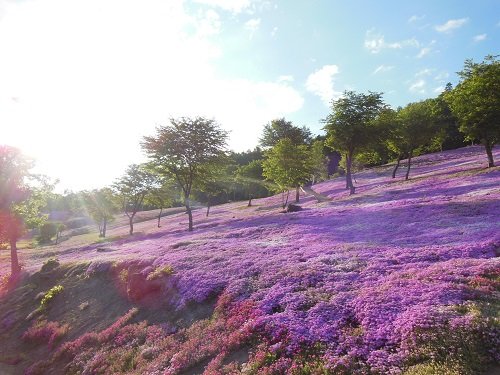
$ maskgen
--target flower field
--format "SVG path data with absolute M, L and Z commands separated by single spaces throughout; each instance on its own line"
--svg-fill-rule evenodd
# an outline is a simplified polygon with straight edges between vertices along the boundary
M 476 146 L 417 157 L 408 182 L 404 180 L 404 167 L 393 180 L 390 165 L 356 173 L 357 195 L 349 196 L 341 177 L 312 186 L 316 192 L 331 199 L 319 202 L 312 196 L 301 195 L 302 212 L 281 214 L 279 196 L 256 200 L 251 208 L 241 201 L 214 207 L 207 219 L 203 209 L 194 212 L 195 232 L 186 232 L 186 214 L 168 215 L 159 229 L 153 220 L 136 224 L 140 234 L 112 242 L 68 247 L 63 243 L 52 248 L 23 250 L 20 256 L 32 278 L 49 257 L 58 257 L 60 269 L 78 264 L 78 278 L 69 272 L 52 281 L 65 287 L 21 339 L 21 318 L 4 306 L 0 310 L 0 339 L 14 341 L 0 366 L 0 373 L 49 373 L 100 374 L 117 373 L 164 374 L 480 374 L 500 360 L 499 298 L 500 274 L 500 168 L 485 169 L 484 149 Z M 111 281 L 95 288 L 113 289 L 130 305 L 119 315 L 106 317 L 110 323 L 105 327 L 90 323 L 82 327 L 76 317 L 87 309 L 64 310 L 64 299 L 78 299 L 78 280 L 96 280 L 100 277 Z M 142 319 L 143 311 L 154 308 L 168 311 L 161 320 Z M 26 345 L 25 339 L 38 333 L 50 343 Z M 33 361 L 21 351 L 38 353 Z M 16 365 L 4 359 L 19 355 Z M 8 270 L 8 261 L 3 262 L 0 272 Z M 114 228 L 115 235 L 127 228 Z M 51 307 L 61 312 L 51 316 Z M 193 317 L 192 310 L 205 312 Z

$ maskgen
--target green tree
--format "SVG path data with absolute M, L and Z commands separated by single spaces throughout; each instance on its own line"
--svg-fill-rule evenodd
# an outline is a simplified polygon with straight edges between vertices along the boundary
M 0 243 L 9 243 L 11 255 L 11 276 L 14 278 L 20 273 L 20 268 L 17 251 L 17 242 L 24 232 L 24 228 L 35 228 L 40 226 L 46 219 L 46 215 L 41 214 L 41 210 L 46 204 L 46 200 L 49 193 L 53 187 L 48 181 L 40 176 L 36 176 L 30 173 L 34 165 L 33 161 L 25 157 L 18 149 L 8 146 L 0 146 Z
M 277 186 L 277 190 L 282 193 L 282 205 L 284 209 L 288 205 L 289 188 L 296 188 L 297 193 L 295 201 L 299 202 L 298 188 L 311 179 L 312 167 L 307 146 L 303 145 L 295 145 L 289 138 L 284 138 L 277 142 L 274 147 L 266 151 L 266 157 L 262 164 L 264 176 L 271 181 Z
M 292 122 L 288 121 L 283 118 L 276 119 L 265 125 L 263 129 L 262 134 L 259 140 L 261 146 L 265 148 L 274 147 L 281 139 L 288 138 L 293 145 L 309 144 L 311 141 L 311 131 L 305 127 L 298 127 L 293 125 Z
M 332 102 L 331 112 L 324 121 L 325 125 L 324 129 L 327 131 L 327 145 L 332 148 L 341 152 L 346 156 L 346 187 L 350 189 L 350 194 L 355 194 L 355 188 L 352 179 L 352 165 L 353 159 L 357 153 L 369 147 L 377 138 L 373 121 L 386 106 L 383 101 L 381 93 L 370 92 L 367 94 L 358 93 L 351 91 L 345 91 L 342 97 Z
M 214 199 L 221 194 L 226 193 L 229 189 L 232 177 L 228 169 L 229 163 L 228 165 L 229 159 L 221 158 L 218 163 L 205 164 L 200 170 L 199 178 L 194 181 L 194 189 L 198 192 L 203 194 L 207 205 L 206 216 L 209 216 L 210 209 Z
M 320 140 L 317 140 L 312 143 L 310 151 L 310 156 L 312 171 L 312 182 L 313 184 L 319 181 L 323 181 L 328 179 L 328 158 L 324 152 L 324 141 Z
M 254 160 L 249 163 L 245 165 L 240 166 L 235 172 L 235 178 L 237 182 L 243 186 L 247 194 L 248 200 L 248 207 L 252 206 L 252 199 L 258 195 L 266 195 L 268 189 L 264 186 L 263 175 L 262 160 Z
M 115 219 L 115 215 L 119 211 L 119 207 L 116 196 L 112 189 L 108 188 L 103 188 L 90 191 L 85 191 L 81 193 L 86 211 L 98 226 L 99 232 L 99 237 L 106 237 L 107 224 Z
M 167 207 L 171 207 L 178 197 L 178 188 L 175 183 L 174 177 L 163 171 L 159 171 L 157 167 L 150 164 L 147 169 L 155 176 L 156 180 L 155 186 L 149 191 L 145 198 L 145 203 L 159 209 L 157 221 L 157 227 L 161 228 L 161 218 L 163 213 L 163 209 Z
M 461 131 L 466 135 L 469 140 L 479 139 L 484 146 L 488 160 L 488 166 L 493 168 L 494 164 L 492 149 L 500 140 L 500 62 L 497 56 L 487 56 L 482 63 L 475 63 L 471 60 L 466 60 L 462 71 L 458 73 L 461 79 L 458 85 L 452 90 L 445 94 L 445 99 L 449 104 L 453 113 L 457 118 L 459 122 Z
M 200 117 L 192 118 L 183 117 L 178 119 L 171 119 L 169 125 L 157 128 L 156 136 L 144 137 L 142 147 L 153 162 L 175 177 L 183 192 L 185 205 L 189 220 L 188 230 L 193 231 L 193 222 L 190 198 L 194 183 L 199 179 L 203 179 L 203 166 L 217 164 L 226 157 L 226 148 L 227 132 L 221 129 L 215 120 Z
M 428 99 L 423 101 L 408 104 L 398 112 L 398 127 L 395 131 L 397 142 L 393 143 L 400 154 L 406 154 L 408 158 L 407 169 L 405 179 L 408 180 L 410 172 L 412 158 L 416 149 L 430 142 L 436 132 L 433 120 L 432 109 L 432 99 Z
M 158 179 L 156 175 L 150 172 L 145 165 L 132 164 L 127 169 L 124 175 L 115 182 L 113 186 L 116 191 L 121 198 L 123 210 L 129 220 L 129 234 L 132 235 L 133 231 L 134 218 L 136 214 L 142 206 L 144 199 L 148 193 L 154 189 L 159 187 Z

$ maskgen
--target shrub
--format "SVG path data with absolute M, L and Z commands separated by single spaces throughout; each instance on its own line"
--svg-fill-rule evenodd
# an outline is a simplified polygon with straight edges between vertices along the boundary
M 40 233 L 38 238 L 41 243 L 48 243 L 58 232 L 58 224 L 53 222 L 49 222 L 42 224 L 39 229 Z
M 155 270 L 148 274 L 147 279 L 149 281 L 154 280 L 160 278 L 164 276 L 169 276 L 173 274 L 174 270 L 172 266 L 170 265 L 166 265 L 161 267 L 157 267 Z
M 41 306 L 39 306 L 43 309 L 44 307 L 45 309 L 48 304 L 55 296 L 59 294 L 63 291 L 64 287 L 60 285 L 59 285 L 52 287 L 44 296 L 41 301 Z
M 23 334 L 22 339 L 26 341 L 30 341 L 38 343 L 47 343 L 51 349 L 53 344 L 57 341 L 67 333 L 69 329 L 69 325 L 67 324 L 62 325 L 57 322 L 49 322 L 45 320 L 38 321 Z
M 41 271 L 44 272 L 48 272 L 58 267 L 60 264 L 57 258 L 50 258 L 46 261 L 45 261 L 41 268 Z

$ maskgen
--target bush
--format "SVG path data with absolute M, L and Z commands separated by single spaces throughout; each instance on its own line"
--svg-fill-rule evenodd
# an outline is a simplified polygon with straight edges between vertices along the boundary
M 65 335 L 69 329 L 69 325 L 67 324 L 61 325 L 57 322 L 48 322 L 43 320 L 37 322 L 24 333 L 22 337 L 23 340 L 28 341 L 40 343 L 47 343 L 50 349 L 55 342 Z
M 62 292 L 64 288 L 60 285 L 58 285 L 53 287 L 44 295 L 44 296 L 41 301 L 41 308 L 45 308 L 48 304 L 54 297 Z
M 58 232 L 58 224 L 53 222 L 49 222 L 42 224 L 39 229 L 40 233 L 38 238 L 41 243 L 48 243 Z

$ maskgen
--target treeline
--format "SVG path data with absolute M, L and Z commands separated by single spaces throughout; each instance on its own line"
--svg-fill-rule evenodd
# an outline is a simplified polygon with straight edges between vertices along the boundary
M 183 206 L 188 216 L 188 230 L 193 230 L 193 202 L 207 206 L 208 217 L 211 205 L 230 201 L 248 199 L 248 206 L 252 205 L 252 199 L 281 192 L 283 209 L 288 205 L 290 191 L 295 191 L 295 201 L 299 202 L 299 190 L 302 186 L 324 180 L 335 174 L 345 174 L 347 188 L 354 195 L 353 172 L 358 169 L 394 161 L 393 179 L 402 159 L 408 159 L 405 179 L 409 179 L 412 158 L 422 153 L 461 147 L 470 142 L 484 144 L 489 168 L 494 166 L 492 149 L 500 138 L 500 63 L 496 56 L 488 56 L 479 64 L 468 59 L 459 75 L 460 81 L 454 89 L 450 83 L 437 98 L 425 100 L 394 109 L 384 102 L 381 92 L 358 93 L 347 90 L 340 99 L 332 101 L 330 114 L 323 120 L 326 135 L 313 138 L 309 128 L 296 126 L 283 118 L 274 120 L 264 126 L 257 149 L 236 154 L 227 150 L 227 134 L 214 119 L 184 117 L 170 120 L 170 124 L 158 127 L 155 134 L 142 138 L 141 147 L 149 159 L 147 163 L 130 165 L 123 175 L 110 186 L 101 189 L 58 195 L 51 192 L 53 186 L 29 172 L 33 164 L 16 149 L 6 146 L 0 147 L 0 243 L 10 243 L 13 275 L 19 271 L 16 244 L 24 229 L 42 225 L 47 216 L 42 214 L 59 210 L 72 213 L 74 217 L 88 214 L 98 226 L 100 236 L 105 238 L 108 223 L 121 211 L 128 217 L 131 235 L 137 211 L 148 209 L 159 208 L 158 227 L 164 207 Z M 46 236 L 58 235 L 64 227 L 56 225 Z

